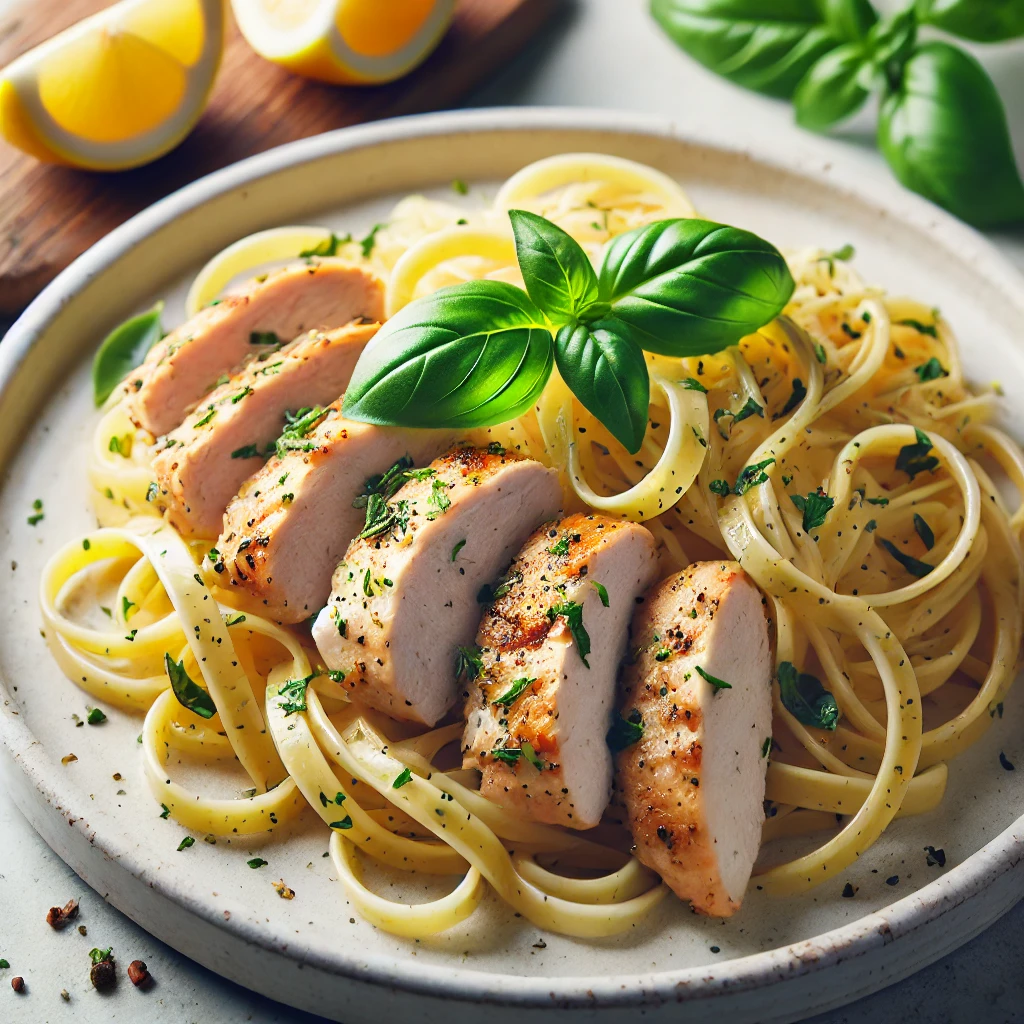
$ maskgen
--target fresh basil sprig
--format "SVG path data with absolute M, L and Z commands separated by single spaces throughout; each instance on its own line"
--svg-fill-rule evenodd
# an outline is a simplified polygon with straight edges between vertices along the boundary
M 552 222 L 526 211 L 509 212 L 526 292 L 510 284 L 484 280 L 448 287 L 410 303 L 384 324 L 360 358 L 344 398 L 343 413 L 350 418 L 382 425 L 428 428 L 465 428 L 495 425 L 523 414 L 540 397 L 554 364 L 573 393 L 631 453 L 638 451 L 646 430 L 650 384 L 643 350 L 677 356 L 710 354 L 729 346 L 777 316 L 795 287 L 784 259 L 773 246 L 749 232 L 702 220 L 670 219 L 643 226 L 614 238 L 597 273 L 578 242 Z
M 110 332 L 102 343 L 94 358 L 92 370 L 95 406 L 100 407 L 130 371 L 141 364 L 149 350 L 163 335 L 161 324 L 162 302 L 158 302 L 152 309 L 127 320 Z
M 995 42 L 1024 35 L 1023 0 L 919 0 L 881 20 L 868 0 L 651 0 L 651 12 L 669 36 L 686 52 L 712 70 L 745 87 L 793 101 L 797 122 L 806 129 L 825 131 L 857 112 L 873 92 L 880 96 L 878 146 L 901 183 L 978 227 L 1024 221 L 1024 187 L 1014 157 L 1002 103 L 988 75 L 972 56 L 947 42 L 920 41 L 918 27 L 929 24 L 975 42 Z

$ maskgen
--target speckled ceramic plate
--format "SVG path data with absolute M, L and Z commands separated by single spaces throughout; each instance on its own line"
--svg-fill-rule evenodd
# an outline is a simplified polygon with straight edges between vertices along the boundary
M 159 938 L 221 974 L 292 1005 L 345 1021 L 537 1021 L 570 1012 L 583 1018 L 785 1021 L 838 1005 L 904 977 L 968 940 L 1024 896 L 1024 771 L 1004 771 L 999 751 L 1024 768 L 1024 685 L 1017 688 L 986 739 L 955 764 L 941 810 L 896 823 L 851 872 L 799 899 L 775 902 L 754 891 L 739 915 L 727 922 L 698 919 L 671 899 L 640 929 L 615 939 L 587 942 L 542 934 L 492 899 L 462 927 L 415 944 L 376 931 L 355 916 L 332 873 L 323 826 L 302 822 L 288 841 L 236 840 L 175 852 L 183 830 L 160 815 L 144 783 L 136 741 L 140 719 L 111 710 L 102 728 L 77 728 L 70 715 L 84 713 L 86 698 L 57 672 L 38 633 L 37 581 L 46 557 L 63 541 L 93 525 L 86 497 L 85 452 L 94 419 L 87 369 L 97 342 L 112 325 L 163 295 L 171 324 L 182 316 L 185 281 L 213 252 L 249 232 L 281 223 L 317 221 L 359 235 L 401 194 L 431 190 L 467 205 L 490 197 L 497 182 L 531 160 L 561 151 L 594 150 L 629 156 L 679 177 L 708 217 L 752 228 L 782 246 L 855 244 L 858 267 L 868 279 L 939 305 L 960 334 L 969 373 L 979 383 L 1000 379 L 1011 396 L 1024 392 L 1024 283 L 978 234 L 894 186 L 867 188 L 830 166 L 678 132 L 668 123 L 627 115 L 550 110 L 492 110 L 405 119 L 326 135 L 263 154 L 197 182 L 134 218 L 84 255 L 37 299 L 0 346 L 0 738 L 13 762 L 14 797 L 47 842 L 99 893 Z M 1008 403 L 1009 429 L 1024 438 L 1024 405 Z M 47 517 L 34 528 L 25 522 L 34 499 L 43 498 Z M 946 868 L 926 866 L 925 845 L 944 848 Z M 297 892 L 294 901 L 279 900 L 270 883 L 280 877 Z M 456 176 L 474 185 L 464 200 L 447 185 Z M 400 890 L 422 900 L 426 885 L 418 880 Z M 244 862 L 258 853 L 271 863 L 254 872 Z M 845 880 L 858 887 L 855 899 L 840 897 Z

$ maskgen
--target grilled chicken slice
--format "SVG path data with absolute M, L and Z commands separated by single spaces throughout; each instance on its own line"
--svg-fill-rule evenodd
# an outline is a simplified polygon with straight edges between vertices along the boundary
M 185 536 L 216 537 L 222 526 L 224 510 L 245 479 L 258 470 L 284 428 L 286 412 L 329 404 L 345 390 L 361 351 L 380 325 L 355 324 L 327 333 L 311 332 L 270 356 L 252 362 L 204 399 L 203 405 L 167 436 L 167 442 L 154 459 L 158 487 L 155 504 Z
M 369 478 L 401 459 L 421 466 L 449 447 L 453 439 L 450 432 L 380 427 L 343 418 L 340 399 L 323 411 L 315 410 L 292 426 L 278 442 L 284 456 L 275 456 L 246 481 L 225 512 L 223 531 L 216 544 L 221 557 L 214 567 L 263 606 L 266 615 L 283 623 L 297 623 L 324 607 L 331 589 L 331 576 L 352 538 L 364 527 L 365 509 L 353 506 Z
M 374 273 L 362 267 L 339 260 L 327 259 L 306 264 L 291 265 L 248 283 L 242 290 L 199 312 L 153 347 L 140 367 L 125 381 L 129 414 L 136 424 L 159 437 L 179 425 L 224 374 L 238 370 L 251 358 L 263 354 L 311 329 L 339 327 L 359 318 L 379 322 L 384 316 L 384 284 Z
M 764 598 L 738 564 L 730 562 L 699 562 L 658 584 L 634 614 L 631 639 L 636 659 L 625 669 L 621 724 L 625 743 L 642 728 L 642 737 L 618 753 L 616 783 L 623 796 L 638 857 L 699 913 L 727 917 L 739 908 L 760 845 L 767 761 L 765 747 L 771 735 L 771 654 Z
M 656 544 L 650 532 L 641 526 L 597 515 L 576 514 L 536 530 L 512 565 L 497 593 L 498 599 L 484 614 L 477 636 L 481 663 L 476 681 L 467 690 L 464 766 L 482 768 L 481 792 L 491 800 L 542 822 L 584 830 L 597 825 L 608 803 L 612 781 L 612 757 L 605 739 L 611 722 L 619 664 L 626 649 L 627 628 L 636 600 L 656 577 Z
M 328 667 L 347 673 L 343 683 L 354 699 L 395 717 L 433 725 L 455 701 L 458 691 L 455 665 L 457 649 L 471 644 L 479 616 L 478 593 L 506 567 L 532 529 L 560 508 L 561 494 L 557 473 L 532 460 L 478 448 L 461 448 L 450 452 L 419 471 L 393 495 L 383 512 L 379 498 L 369 507 L 367 529 L 350 546 L 334 577 L 330 601 L 318 618 L 312 634 Z M 377 507 L 384 527 L 370 535 Z

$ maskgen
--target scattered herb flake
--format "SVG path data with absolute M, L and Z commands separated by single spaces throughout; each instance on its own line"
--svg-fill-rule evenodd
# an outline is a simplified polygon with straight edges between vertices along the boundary
M 695 670 L 703 679 L 714 687 L 716 693 L 723 689 L 732 688 L 731 684 L 705 671 L 701 666 L 695 664 Z
M 164 654 L 165 670 L 169 678 L 174 695 L 181 705 L 204 719 L 211 719 L 218 709 L 207 691 L 192 680 L 185 670 L 183 661 L 175 662 L 168 652 Z
M 931 357 L 925 363 L 913 368 L 921 383 L 940 379 L 949 375 L 948 371 L 944 368 L 936 357 Z
M 455 667 L 455 674 L 457 679 L 463 679 L 468 682 L 477 679 L 483 670 L 483 662 L 481 656 L 481 648 L 475 646 L 460 646 L 456 648 Z
M 181 852 L 191 847 L 195 844 L 195 839 L 190 836 L 186 836 L 181 841 L 177 848 L 177 852 Z
M 587 658 L 591 650 L 591 641 L 583 622 L 583 606 L 575 602 L 570 601 L 560 603 L 549 608 L 546 613 L 549 620 L 554 621 L 559 615 L 565 619 L 577 648 L 578 653 L 583 664 L 589 669 Z
M 884 549 L 910 573 L 919 578 L 926 576 L 933 571 L 934 566 L 919 560 L 899 550 L 896 545 L 885 539 L 881 539 L 880 542 Z
M 395 779 L 392 784 L 392 788 L 397 790 L 401 788 L 412 781 L 412 771 L 406 766 Z
M 608 592 L 605 586 L 596 580 L 590 580 L 591 584 L 593 585 L 597 592 L 602 604 L 605 608 L 609 607 L 609 597 Z
M 255 870 L 267 865 L 270 862 L 260 857 L 255 857 L 247 861 L 248 867 Z
M 939 461 L 937 457 L 928 454 L 933 448 L 932 442 L 926 433 L 915 427 L 916 443 L 901 447 L 896 458 L 896 470 L 906 472 L 912 481 L 918 473 L 933 472 L 939 467 Z
M 387 225 L 378 223 L 373 226 L 369 232 L 364 238 L 360 240 L 361 251 L 364 258 L 370 258 L 376 244 L 376 237 L 379 231 L 383 229 Z
M 101 709 L 95 707 L 89 710 L 86 721 L 87 721 L 89 725 L 97 725 L 107 721 L 107 717 Z
M 492 704 L 509 708 L 518 698 L 530 685 L 536 681 L 536 678 L 522 677 L 513 681 L 507 691 L 499 697 L 492 701 Z
M 935 541 L 934 533 L 924 518 L 916 513 L 913 516 L 913 522 L 915 531 L 925 545 L 926 549 L 930 550 L 934 547 Z
M 803 401 L 807 394 L 806 387 L 800 378 L 793 378 L 791 394 L 781 410 L 773 416 L 773 419 L 778 419 L 783 417 L 792 411 L 798 405 Z
M 839 709 L 834 697 L 821 683 L 815 675 L 799 672 L 791 662 L 783 661 L 778 668 L 778 678 L 782 703 L 798 721 L 808 726 L 834 731 L 839 721 Z
M 626 717 L 616 716 L 606 736 L 606 742 L 613 752 L 619 752 L 637 743 L 644 736 L 644 725 L 641 712 L 637 709 L 633 709 Z
M 806 497 L 799 495 L 791 495 L 791 500 L 798 510 L 802 512 L 802 524 L 804 531 L 808 533 L 821 527 L 834 506 L 834 499 L 829 496 L 819 487 L 816 491 L 807 493 Z
M 451 563 L 455 561 L 459 553 L 466 544 L 468 540 L 463 539 L 455 544 L 451 552 L 450 559 Z

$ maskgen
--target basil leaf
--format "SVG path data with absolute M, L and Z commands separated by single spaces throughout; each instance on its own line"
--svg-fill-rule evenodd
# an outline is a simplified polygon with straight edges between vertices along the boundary
M 863 40 L 878 20 L 877 14 L 869 0 L 820 0 L 820 6 L 825 24 L 835 38 L 851 42 L 857 42 Z
M 149 350 L 163 335 L 161 320 L 163 302 L 158 302 L 152 309 L 127 320 L 110 332 L 100 345 L 93 362 L 92 372 L 95 406 L 100 407 L 130 371 L 141 364 Z
M 444 288 L 409 304 L 383 325 L 360 357 L 344 397 L 343 414 L 351 419 L 383 425 L 414 427 L 473 427 L 500 424 L 525 412 L 539 396 L 550 375 L 553 362 L 553 343 L 542 313 L 522 290 L 502 281 L 475 281 Z
M 558 326 L 574 320 L 583 308 L 597 300 L 597 276 L 584 250 L 570 235 L 545 218 L 523 210 L 509 210 L 514 234 L 518 261 L 527 292 L 536 305 Z
M 179 662 L 174 661 L 169 654 L 165 653 L 164 660 L 165 670 L 169 678 L 174 695 L 180 704 L 202 718 L 209 719 L 213 717 L 217 710 L 216 706 L 208 692 L 191 679 L 185 670 L 183 661 Z
M 802 127 L 815 131 L 823 131 L 858 111 L 869 96 L 868 90 L 861 84 L 859 76 L 864 60 L 863 48 L 857 43 L 848 43 L 829 52 L 813 65 L 798 87 L 793 97 L 796 119 Z
M 777 673 L 782 703 L 798 721 L 808 726 L 835 731 L 840 713 L 834 697 L 814 675 L 799 672 L 791 662 L 784 661 L 780 665 Z
M 612 318 L 588 324 L 566 325 L 558 331 L 555 341 L 555 362 L 564 381 L 580 401 L 631 454 L 639 450 L 647 427 L 650 387 L 648 368 L 642 351 L 623 324 Z
M 697 219 L 672 219 L 655 222 L 617 236 L 608 246 L 599 277 L 599 298 L 612 304 L 612 315 L 627 324 L 635 341 L 645 350 L 671 356 L 714 354 L 778 316 L 795 287 L 783 256 L 772 245 L 747 231 Z
M 1024 35 L 1024 5 L 1018 0 L 917 0 L 916 9 L 919 20 L 937 27 L 957 36 L 977 42 L 996 42 Z
M 901 83 L 884 97 L 880 110 L 878 144 L 900 182 L 975 226 L 986 227 L 1024 219 L 1024 188 L 1014 160 L 1005 114 L 997 91 L 983 68 L 972 56 L 946 43 L 932 42 L 921 46 L 905 64 Z
M 492 700 L 491 704 L 503 706 L 507 708 L 512 706 L 518 698 L 532 683 L 536 682 L 536 678 L 522 677 L 513 681 L 507 691 L 496 699 Z
M 744 87 L 776 97 L 788 98 L 811 65 L 838 42 L 824 23 L 817 0 L 651 0 L 652 15 L 669 37 L 689 55 L 713 71 Z

